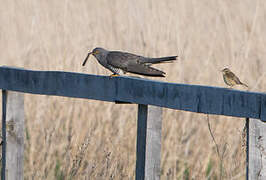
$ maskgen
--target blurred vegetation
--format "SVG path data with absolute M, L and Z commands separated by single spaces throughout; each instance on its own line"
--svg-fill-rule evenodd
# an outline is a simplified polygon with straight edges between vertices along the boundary
M 37 70 L 57 70 L 106 75 L 111 74 L 98 64 L 92 56 L 85 67 L 80 66 L 88 51 L 97 46 L 115 50 L 122 50 L 142 55 L 155 57 L 171 55 L 178 55 L 179 59 L 176 63 L 157 65 L 168 74 L 166 78 L 153 78 L 162 81 L 225 87 L 220 70 L 226 66 L 239 76 L 242 81 L 250 86 L 252 91 L 259 91 L 263 92 L 266 86 L 265 74 L 266 24 L 266 4 L 262 1 L 239 0 L 233 1 L 228 0 L 220 1 L 205 0 L 199 1 L 194 0 L 164 1 L 155 0 L 115 1 L 100 0 L 58 1 L 9 0 L 1 1 L 0 12 L 0 57 L 2 65 L 15 66 Z M 111 103 L 87 100 L 25 94 L 26 130 L 24 175 L 26 179 L 134 179 L 135 167 L 136 129 L 137 105 L 116 105 Z M 212 131 L 221 152 L 227 144 L 222 162 L 217 153 L 216 146 L 211 137 L 206 120 L 207 115 L 164 109 L 163 116 L 163 126 L 161 164 L 161 179 L 245 179 L 245 151 L 241 145 L 243 140 L 241 135 L 244 124 L 243 119 L 210 115 Z

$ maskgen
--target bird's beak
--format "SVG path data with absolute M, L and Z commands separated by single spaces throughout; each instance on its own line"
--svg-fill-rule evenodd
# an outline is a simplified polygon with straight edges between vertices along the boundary
M 86 63 L 91 53 L 92 54 L 94 53 L 90 52 L 89 52 L 86 57 L 82 65 L 83 66 L 85 66 Z

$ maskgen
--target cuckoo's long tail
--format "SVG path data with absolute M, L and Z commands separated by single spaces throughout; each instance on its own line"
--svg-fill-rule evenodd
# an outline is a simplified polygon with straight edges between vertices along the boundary
M 154 58 L 147 58 L 145 61 L 145 63 L 157 64 L 160 63 L 171 62 L 176 60 L 178 56 L 167 56 L 169 57 Z

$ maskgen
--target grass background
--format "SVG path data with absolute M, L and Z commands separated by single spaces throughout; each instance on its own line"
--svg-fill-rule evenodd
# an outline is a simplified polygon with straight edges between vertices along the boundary
M 15 66 L 38 70 L 57 70 L 109 75 L 110 73 L 98 64 L 92 56 L 85 67 L 80 66 L 88 51 L 98 46 L 114 50 L 121 50 L 147 56 L 156 56 L 179 55 L 179 61 L 173 64 L 158 65 L 159 68 L 167 72 L 167 78 L 158 80 L 180 83 L 216 86 L 225 87 L 220 70 L 224 67 L 228 67 L 239 76 L 241 80 L 250 86 L 249 90 L 263 92 L 266 86 L 265 76 L 266 42 L 266 3 L 261 0 L 216 0 L 170 0 L 166 1 L 152 0 L 113 1 L 103 0 L 86 0 L 72 1 L 68 0 L 46 1 L 23 0 L 19 1 L 12 0 L 6 1 L 0 0 L 0 53 L 1 65 Z M 33 95 L 26 94 L 25 99 L 26 127 L 24 179 L 134 179 L 135 161 L 137 105 L 115 105 L 111 103 L 89 100 Z M 242 146 L 243 142 L 242 131 L 244 124 L 244 119 L 210 115 L 210 123 L 220 151 L 224 153 L 223 162 L 217 155 L 215 144 L 212 140 L 208 130 L 206 115 L 163 109 L 163 126 L 161 164 L 161 179 L 245 179 L 245 150 Z

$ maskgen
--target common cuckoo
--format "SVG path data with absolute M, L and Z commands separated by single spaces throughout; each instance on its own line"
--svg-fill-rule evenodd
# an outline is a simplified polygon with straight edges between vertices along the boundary
M 92 54 L 97 60 L 101 65 L 108 69 L 113 73 L 111 76 L 118 76 L 122 73 L 124 73 L 128 72 L 147 76 L 160 77 L 165 77 L 165 72 L 161 71 L 150 66 L 153 64 L 157 64 L 166 62 L 170 62 L 176 60 L 177 56 L 170 56 L 166 57 L 154 58 L 145 57 L 137 55 L 130 53 L 118 51 L 109 51 L 105 49 L 97 47 L 91 52 L 89 52 L 82 65 L 84 66 L 86 63 L 90 55 Z

